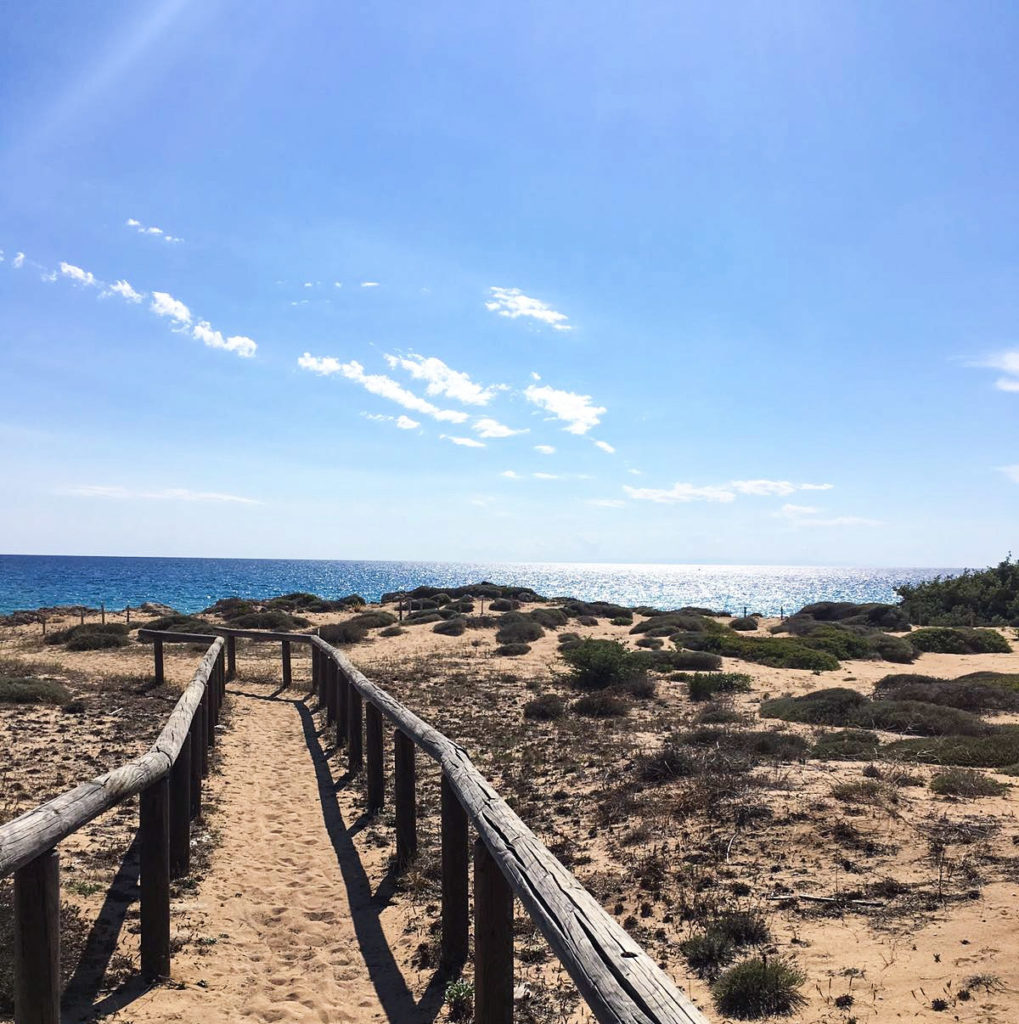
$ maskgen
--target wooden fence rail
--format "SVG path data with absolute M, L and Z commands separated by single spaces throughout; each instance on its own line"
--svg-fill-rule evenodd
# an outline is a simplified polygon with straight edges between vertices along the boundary
M 140 858 L 141 967 L 145 977 L 165 977 L 170 971 L 170 881 L 189 872 L 191 822 L 201 815 L 202 779 L 208 775 L 208 751 L 220 713 L 225 688 L 224 638 L 201 636 L 199 642 L 211 642 L 191 680 L 177 702 L 157 740 L 145 754 L 59 796 L 0 827 L 0 878 L 14 874 L 14 995 L 16 1024 L 60 1024 L 59 944 L 59 842 L 111 808 L 140 793 L 139 834 Z M 154 649 L 155 671 L 162 675 L 162 642 L 196 642 L 193 636 L 167 634 Z
M 600 1024 L 708 1024 L 701 1012 L 552 854 L 488 784 L 465 751 L 365 677 L 341 652 L 313 634 L 279 633 L 214 627 L 218 634 L 156 745 L 143 757 L 0 828 L 0 878 L 14 869 L 24 918 L 18 925 L 18 1024 L 57 1024 L 57 999 L 52 944 L 56 891 L 55 843 L 124 797 L 142 791 L 142 965 L 144 971 L 163 975 L 169 970 L 168 877 L 187 866 L 173 830 L 182 828 L 185 806 L 195 815 L 226 679 L 236 673 L 236 639 L 280 643 L 283 686 L 292 686 L 291 651 L 295 642 L 311 645 L 311 690 L 335 730 L 337 747 L 346 747 L 349 777 L 364 776 L 369 812 L 381 810 L 385 799 L 384 721 L 392 725 L 397 867 L 405 868 L 418 853 L 416 749 L 420 749 L 441 768 L 442 964 L 454 973 L 469 956 L 470 862 L 474 863 L 475 1024 L 511 1024 L 513 1016 L 513 902 L 516 897 L 549 943 Z M 139 636 L 153 641 L 156 672 L 161 670 L 163 642 L 205 642 L 194 635 L 142 631 Z M 47 1015 L 24 1010 L 31 1000 L 46 995 Z M 191 770 L 172 771 L 176 761 L 190 755 Z M 186 715 L 190 754 L 178 729 Z M 97 785 L 104 796 L 88 804 L 82 802 Z M 471 857 L 470 828 L 477 834 Z M 124 772 L 110 791 L 110 778 Z

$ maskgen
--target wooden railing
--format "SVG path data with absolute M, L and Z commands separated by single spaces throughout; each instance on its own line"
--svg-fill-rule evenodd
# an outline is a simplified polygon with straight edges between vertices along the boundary
M 177 702 L 157 740 L 146 753 L 112 771 L 86 782 L 0 827 L 0 878 L 14 873 L 14 995 L 16 1024 L 60 1024 L 59 928 L 60 886 L 57 844 L 107 810 L 140 793 L 139 813 L 141 970 L 150 979 L 170 975 L 170 881 L 190 874 L 190 823 L 201 815 L 203 779 L 209 772 L 209 748 L 213 746 L 225 691 L 224 638 L 174 635 L 173 642 L 211 642 L 192 679 Z
M 415 858 L 418 847 L 416 749 L 420 749 L 441 768 L 441 960 L 446 971 L 456 971 L 469 956 L 470 913 L 470 829 L 473 825 L 475 1024 L 511 1024 L 513 1016 L 513 901 L 519 899 L 601 1024 L 707 1024 L 705 1017 L 504 802 L 472 763 L 466 752 L 368 679 L 340 652 L 316 635 L 216 628 L 218 635 L 174 714 L 215 659 L 219 682 L 236 674 L 236 639 L 280 643 L 284 687 L 291 685 L 291 645 L 310 644 L 312 660 L 311 686 L 340 747 L 345 747 L 349 777 L 364 779 L 369 814 L 382 810 L 386 796 L 385 721 L 393 727 L 393 787 L 397 867 L 404 868 Z M 72 827 L 54 829 L 32 842 L 22 841 L 23 856 L 11 856 L 13 827 L 32 818 L 72 796 L 75 790 L 0 829 L 0 876 L 19 868 L 17 877 L 47 857 L 56 842 L 129 793 L 142 791 L 142 829 L 146 828 L 146 796 L 165 782 L 168 768 L 84 816 Z M 165 642 L 205 642 L 208 637 L 141 630 L 138 637 L 153 641 L 156 677 L 162 679 L 162 647 Z M 164 975 L 169 968 L 168 927 L 165 959 L 146 958 L 145 862 L 143 845 L 143 969 Z M 38 922 L 23 910 L 19 932 L 24 938 Z M 57 1017 L 17 1016 L 17 1022 L 54 1024 Z M 57 919 L 50 917 L 34 942 L 44 944 Z M 20 882 L 27 901 L 37 871 Z M 150 843 L 167 849 L 166 838 L 154 834 Z M 45 959 L 53 973 L 52 954 L 37 954 L 39 964 Z M 55 902 L 57 892 L 54 868 L 49 890 Z M 16 964 L 16 973 L 27 969 L 24 958 Z M 168 917 L 159 903 L 160 927 Z M 150 886 L 158 868 L 149 864 Z M 52 1000 L 52 975 L 47 992 Z

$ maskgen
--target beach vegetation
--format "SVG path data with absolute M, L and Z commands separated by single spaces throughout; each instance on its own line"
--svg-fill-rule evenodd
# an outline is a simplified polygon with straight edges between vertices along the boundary
M 722 672 L 713 673 L 689 672 L 677 672 L 669 677 L 671 681 L 687 683 L 690 700 L 699 702 L 711 700 L 719 693 L 743 693 L 751 691 L 752 677 L 744 673 Z
M 1015 711 L 1019 710 L 1019 674 L 988 672 L 976 672 L 952 680 L 917 674 L 895 674 L 884 677 L 875 685 L 873 695 L 875 700 L 887 699 L 924 702 L 956 708 L 975 713 Z
M 737 617 L 730 621 L 729 628 L 739 631 L 753 631 L 757 630 L 759 623 L 757 619 L 751 616 Z
M 168 631 L 215 636 L 217 627 L 198 617 L 180 613 L 174 613 L 158 617 L 146 623 L 143 628 L 156 631 Z
M 621 697 L 614 693 L 605 691 L 598 691 L 586 694 L 572 703 L 571 709 L 576 713 L 584 716 L 598 718 L 619 717 L 627 715 L 630 707 Z
M 525 655 L 529 653 L 532 648 L 526 643 L 507 643 L 497 647 L 494 652 L 497 656 L 510 657 L 516 657 Z
M 799 990 L 806 980 L 805 974 L 786 959 L 778 956 L 769 957 L 763 955 L 747 959 L 722 973 L 712 986 L 712 997 L 718 1011 L 724 1015 L 742 1020 L 757 1019 L 774 1015 L 789 1015 L 806 1004 L 806 999 Z
M 558 608 L 536 608 L 529 612 L 530 617 L 542 627 L 555 630 L 567 624 L 569 620 L 568 615 L 562 610 Z
M 0 677 L 0 703 L 13 704 L 43 704 L 66 705 L 71 698 L 64 684 L 57 680 L 32 677 Z
M 562 697 L 547 693 L 533 699 L 524 704 L 523 715 L 526 719 L 542 721 L 547 721 L 559 719 L 565 714 L 566 704 Z
M 977 798 L 1003 795 L 1010 789 L 1008 785 L 985 774 L 966 768 L 952 768 L 934 775 L 929 784 L 931 790 L 939 795 L 967 798 Z
M 749 637 L 724 627 L 717 631 L 708 633 L 690 632 L 680 633 L 672 638 L 678 647 L 707 652 L 774 667 L 825 671 L 839 669 L 839 660 L 835 655 L 813 643 L 810 638 L 803 639 L 788 637 Z
M 813 758 L 820 760 L 869 761 L 876 758 L 880 741 L 876 733 L 868 730 L 856 729 L 846 729 L 826 732 L 817 738 L 810 754 Z
M 508 644 L 527 643 L 540 639 L 544 634 L 544 630 L 539 623 L 518 612 L 509 612 L 500 617 L 496 637 L 497 642 L 504 645 Z
M 585 639 L 579 643 L 560 650 L 561 657 L 568 667 L 568 671 L 562 676 L 565 683 L 578 690 L 595 691 L 624 686 L 647 674 L 647 666 L 637 654 L 628 650 L 620 643 L 610 640 Z
M 405 629 L 398 625 L 394 625 L 380 629 L 379 636 L 384 637 L 393 637 L 403 635 L 407 632 Z
M 880 752 L 882 758 L 901 761 L 978 768 L 1005 769 L 1019 764 L 1019 726 L 1003 725 L 991 729 L 987 734 L 980 736 L 941 736 L 919 739 L 906 739 L 894 741 L 882 746 Z
M 290 631 L 311 625 L 309 620 L 301 616 L 297 616 L 281 610 L 255 611 L 240 615 L 230 620 L 230 624 L 232 628 L 278 631 Z
M 432 629 L 433 632 L 443 635 L 454 636 L 462 636 L 466 630 L 466 624 L 462 616 L 441 621 L 435 624 Z
M 368 632 L 367 626 L 349 619 L 344 622 L 325 624 L 318 627 L 318 634 L 323 640 L 332 645 L 339 646 L 351 645 L 362 641 L 366 639 Z
M 916 651 L 952 654 L 1011 653 L 1012 649 L 1011 644 L 995 629 L 960 627 L 926 627 L 915 630 L 908 635 L 908 641 Z
M 104 634 L 112 636 L 126 637 L 129 632 L 129 626 L 119 623 L 85 623 L 49 633 L 44 639 L 44 643 L 48 645 L 59 645 L 66 644 L 79 637 L 91 634 Z
M 896 591 L 902 600 L 902 608 L 912 621 L 927 626 L 992 626 L 1019 625 L 1019 564 L 1009 556 L 996 566 L 979 571 L 967 571 L 952 577 L 939 577 L 917 584 L 903 584 Z

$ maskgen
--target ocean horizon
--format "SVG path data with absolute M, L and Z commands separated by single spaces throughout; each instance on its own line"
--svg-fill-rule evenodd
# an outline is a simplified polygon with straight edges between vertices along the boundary
M 472 562 L 272 559 L 132 556 L 0 555 L 0 614 L 48 606 L 80 604 L 118 609 L 149 601 L 167 604 L 183 612 L 196 612 L 227 596 L 261 599 L 303 590 L 331 599 L 356 592 L 372 603 L 384 593 L 411 589 L 420 585 L 450 587 L 485 581 L 531 588 L 541 594 L 667 608 L 691 605 L 739 613 L 786 614 L 815 601 L 895 602 L 897 586 L 964 571 L 959 567 L 883 567 L 635 563 Z

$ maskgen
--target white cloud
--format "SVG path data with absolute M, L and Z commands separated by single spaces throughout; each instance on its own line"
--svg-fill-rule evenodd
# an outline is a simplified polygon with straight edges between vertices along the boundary
M 454 444 L 460 446 L 474 448 L 483 448 L 487 446 L 484 443 L 468 437 L 461 437 L 442 434 L 439 438 L 448 440 Z
M 828 482 L 819 484 L 807 483 L 796 484 L 785 480 L 780 481 L 763 479 L 754 479 L 752 480 L 737 480 L 731 481 L 730 486 L 739 493 L 758 496 L 787 496 L 798 490 L 819 491 L 831 490 L 834 486 Z
M 416 429 L 420 427 L 420 422 L 416 421 L 402 414 L 396 419 L 396 425 L 399 429 L 406 430 Z
M 178 243 L 183 241 L 183 239 L 165 232 L 162 228 L 155 226 L 147 226 L 143 224 L 135 218 L 128 218 L 125 222 L 125 226 L 133 228 L 140 234 L 149 236 L 162 237 L 166 242 L 173 243 Z
M 335 288 L 340 289 L 344 286 L 343 285 L 342 283 L 338 281 L 334 281 L 333 283 Z
M 612 508 L 620 508 L 625 507 L 626 503 L 623 499 L 588 499 L 587 504 L 597 507 Z
M 598 440 L 593 442 L 599 449 L 609 454 L 614 454 L 616 450 L 613 446 L 603 441 Z
M 128 218 L 126 222 L 126 226 L 135 227 L 141 227 L 140 222 L 136 219 L 132 218 Z
M 408 357 L 386 355 L 385 358 L 391 369 L 399 368 L 411 374 L 414 379 L 426 381 L 426 393 L 430 395 L 443 395 L 466 404 L 477 405 L 486 405 L 501 388 L 495 387 L 484 387 L 472 381 L 466 373 L 454 370 L 438 358 L 412 354 Z
M 307 289 L 313 288 L 314 286 L 313 282 L 304 282 L 303 287 Z
M 525 398 L 533 404 L 549 412 L 556 418 L 568 424 L 565 431 L 579 435 L 584 434 L 599 423 L 601 415 L 608 410 L 604 407 L 599 407 L 594 405 L 590 396 L 556 389 L 549 386 L 529 385 L 524 392 Z
M 788 521 L 794 526 L 821 527 L 861 526 L 874 527 L 881 525 L 880 521 L 869 518 L 854 516 L 837 516 L 825 518 L 821 516 L 822 510 L 816 507 L 791 504 L 785 504 L 775 515 Z
M 521 479 L 520 475 L 516 472 L 512 470 L 501 471 L 501 476 L 508 479 Z
M 995 382 L 996 389 L 1007 392 L 1019 392 L 1019 378 L 998 378 Z
M 387 376 L 366 374 L 363 365 L 354 360 L 343 364 L 333 357 L 316 357 L 306 352 L 298 360 L 298 365 L 303 369 L 323 375 L 339 374 L 376 395 L 395 402 L 407 409 L 431 416 L 437 420 L 445 422 L 462 423 L 468 418 L 468 414 L 457 410 L 444 410 L 412 393 Z
M 190 324 L 192 319 L 192 314 L 185 304 L 173 298 L 169 293 L 154 291 L 152 295 L 152 301 L 150 309 L 159 316 L 167 316 L 181 323 Z
M 167 500 L 174 501 L 221 503 L 262 504 L 258 500 L 246 497 L 216 492 L 203 492 L 182 488 L 169 488 L 153 491 L 134 490 L 121 486 L 91 485 L 84 485 L 68 488 L 60 493 L 73 496 L 121 499 Z
M 542 472 L 535 472 L 532 474 L 535 479 L 548 480 L 554 480 L 559 479 L 559 474 L 554 474 Z
M 802 483 L 798 485 L 799 490 L 810 491 L 826 491 L 834 489 L 834 485 L 830 483 L 823 483 L 819 484 L 809 483 Z
M 52 271 L 48 272 L 45 272 L 40 275 L 40 279 L 44 282 L 51 283 L 55 282 L 57 278 L 57 274 L 56 271 Z
M 554 446 L 544 444 L 534 445 L 534 450 L 544 455 L 550 455 L 555 453 L 556 449 Z
M 12 261 L 12 268 L 19 269 L 24 265 L 25 259 L 25 253 L 18 251 Z
M 999 471 L 1005 475 L 1011 482 L 1019 483 L 1019 463 L 1005 466 L 998 467 Z
M 62 261 L 59 264 L 61 274 L 77 282 L 90 287 L 94 287 L 97 283 L 93 274 L 69 263 Z
M 478 420 L 474 423 L 472 428 L 482 437 L 487 438 L 504 438 L 529 432 L 527 428 L 521 429 L 513 429 L 491 418 L 483 418 Z
M 736 495 L 732 490 L 716 486 L 696 486 L 690 483 L 676 482 L 671 489 L 635 488 L 625 484 L 623 490 L 634 500 L 644 500 L 660 503 L 686 503 L 698 501 L 729 503 L 734 501 Z
M 569 319 L 565 314 L 551 309 L 547 304 L 523 294 L 520 289 L 493 287 L 489 289 L 492 297 L 485 305 L 487 309 L 501 316 L 513 319 L 524 317 L 532 318 L 551 326 L 557 330 L 569 330 L 573 328 L 565 322 Z
M 634 468 L 630 468 L 626 471 L 631 475 L 640 476 L 644 475 L 642 470 Z
M 534 371 L 532 371 L 530 375 L 534 381 L 539 381 L 542 379 L 540 374 Z
M 379 282 L 373 281 L 363 281 L 360 286 L 363 288 L 372 288 L 379 287 Z
M 258 347 L 253 340 L 244 336 L 234 336 L 225 338 L 220 331 L 213 329 L 207 321 L 201 321 L 192 328 L 192 336 L 197 340 L 201 341 L 208 347 L 231 351 L 244 358 L 251 358 L 255 353 Z
M 396 417 L 390 415 L 362 412 L 361 415 L 367 419 L 376 422 L 380 422 L 393 423 L 398 429 L 405 430 L 417 429 L 421 426 L 420 422 L 416 421 L 405 415 L 401 415 Z
M 126 280 L 118 280 L 114 284 L 107 286 L 106 294 L 114 293 L 119 295 L 127 301 L 134 303 L 141 303 L 143 295 L 135 290 Z

